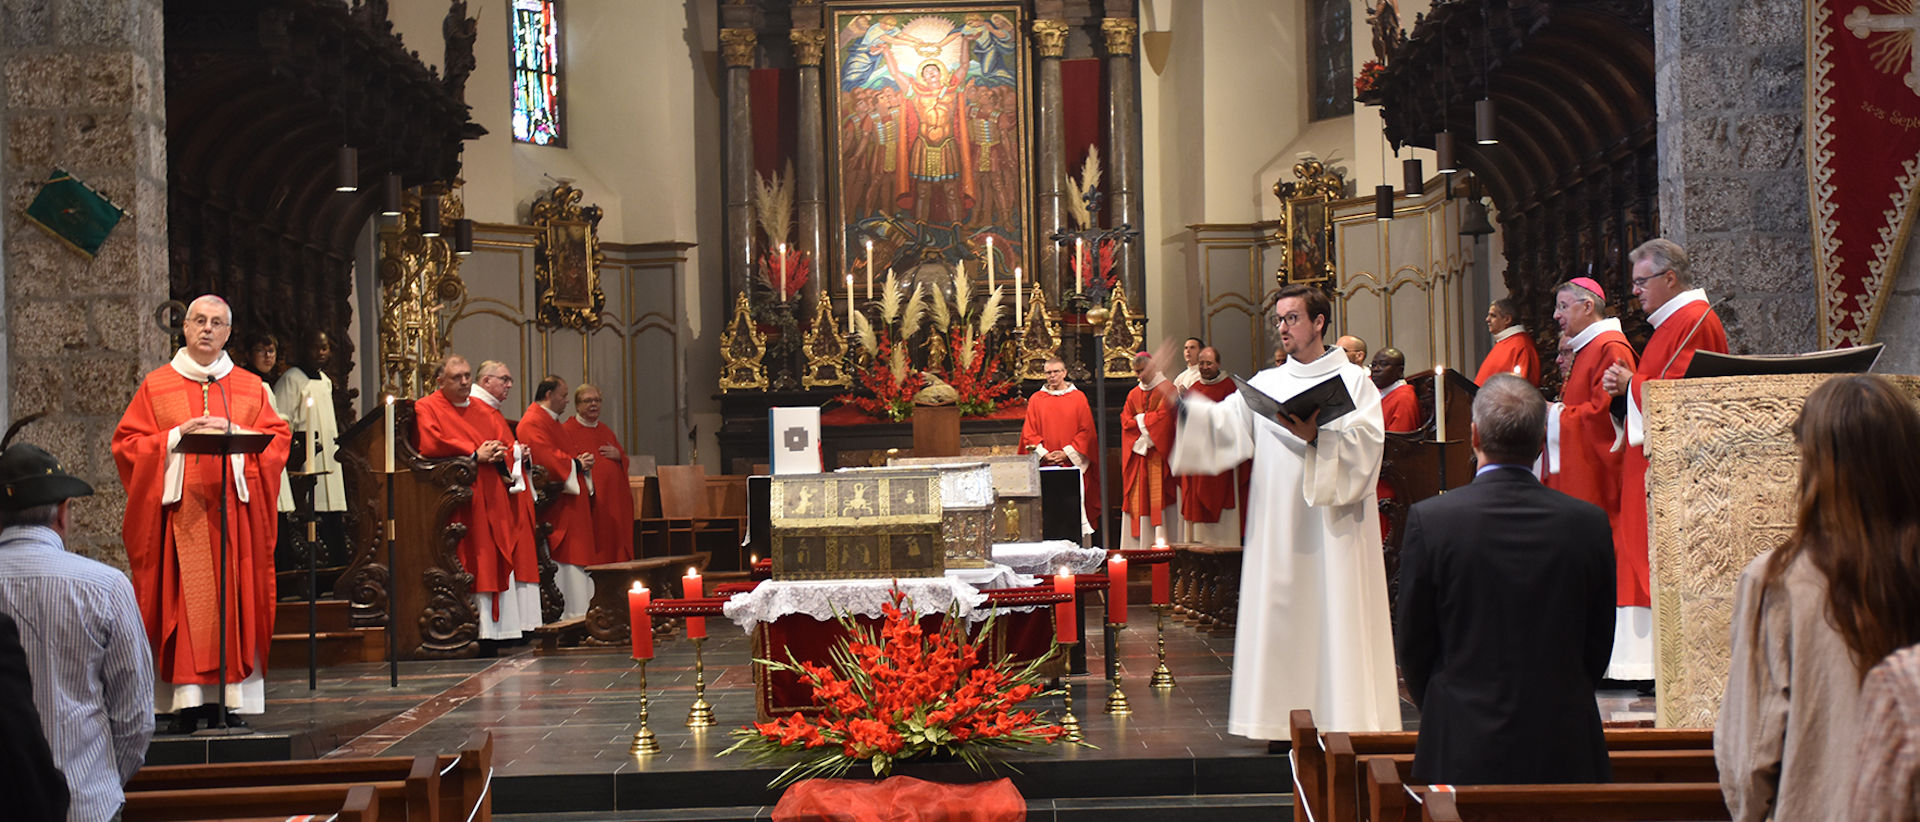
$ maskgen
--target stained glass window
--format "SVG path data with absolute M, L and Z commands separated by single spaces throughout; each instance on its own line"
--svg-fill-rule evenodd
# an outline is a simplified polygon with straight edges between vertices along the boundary
M 539 145 L 563 145 L 558 0 L 512 0 L 513 18 L 512 32 L 514 75 L 512 125 L 514 140 Z

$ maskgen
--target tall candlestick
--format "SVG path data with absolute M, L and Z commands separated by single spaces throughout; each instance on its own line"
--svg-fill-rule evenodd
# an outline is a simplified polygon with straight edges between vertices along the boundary
M 1082 257 L 1084 249 L 1084 242 L 1082 238 L 1076 238 L 1073 266 L 1076 278 L 1076 291 L 1085 291 L 1085 273 L 1082 262 Z
M 1015 329 L 1024 328 L 1023 317 L 1022 282 L 1022 268 L 1017 266 L 1014 273 L 1014 305 L 1016 318 Z
M 788 259 L 787 246 L 785 243 L 781 243 L 778 248 L 779 258 L 778 264 L 779 270 L 779 287 L 780 297 L 783 301 L 786 297 L 787 269 L 787 257 Z
M 689 599 L 698 599 L 704 597 L 703 579 L 696 568 L 690 567 L 686 575 L 683 579 L 683 597 Z M 707 637 L 705 617 L 688 616 L 686 620 L 688 635 L 691 640 Z
M 1152 602 L 1156 605 L 1170 605 L 1171 578 L 1171 562 L 1169 557 L 1169 561 L 1160 562 L 1152 566 Z M 1171 551 L 1171 548 L 1164 543 L 1155 545 L 1155 550 Z
M 1077 642 L 1077 624 L 1075 616 L 1075 601 L 1071 600 L 1055 604 L 1055 616 L 1058 642 L 1062 644 Z M 1054 592 L 1075 595 L 1075 576 L 1065 567 L 1061 567 L 1054 576 Z
M 865 270 L 866 299 L 873 300 L 873 280 L 874 274 L 873 241 L 870 239 L 865 242 L 866 262 Z
M 1127 608 L 1128 604 L 1127 589 L 1128 563 L 1124 556 L 1117 553 L 1108 560 L 1108 573 L 1109 579 L 1108 600 L 1109 610 L 1107 621 L 1112 624 L 1123 625 L 1127 622 Z
M 990 294 L 994 286 L 996 266 L 994 255 L 994 239 L 991 235 L 986 238 L 986 247 L 987 291 Z
M 650 593 L 643 583 L 635 581 L 628 594 L 630 613 L 630 621 L 632 656 L 635 660 L 646 660 L 654 657 L 654 648 L 650 615 L 648 611 L 650 603 Z
M 390 394 L 385 397 L 384 423 L 385 447 L 385 472 L 391 474 L 395 472 L 396 453 L 394 396 Z
M 1435 401 L 1436 441 L 1444 443 L 1446 440 L 1445 385 L 1444 375 L 1445 371 L 1444 365 L 1437 365 L 1435 369 L 1434 391 Z

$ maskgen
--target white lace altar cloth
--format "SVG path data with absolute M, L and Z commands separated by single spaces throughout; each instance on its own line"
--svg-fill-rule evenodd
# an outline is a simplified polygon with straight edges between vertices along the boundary
M 992 559 L 1018 573 L 1036 575 L 1053 574 L 1062 565 L 1067 565 L 1073 574 L 1103 573 L 1107 554 L 1104 549 L 1082 547 L 1071 540 L 1049 540 L 1039 542 L 995 543 L 992 547 Z

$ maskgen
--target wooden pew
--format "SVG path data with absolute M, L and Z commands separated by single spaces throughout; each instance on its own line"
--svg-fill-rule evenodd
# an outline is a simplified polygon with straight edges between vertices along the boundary
M 1464 786 L 1448 792 L 1428 791 L 1419 818 L 1425 822 L 1498 822 L 1549 819 L 1571 822 L 1688 822 L 1731 819 L 1719 786 L 1716 782 L 1660 784 L 1626 783 L 1579 785 Z
M 1360 818 L 1360 803 L 1366 796 L 1365 775 L 1360 758 L 1366 756 L 1405 754 L 1410 758 L 1418 737 L 1417 731 L 1355 733 L 1335 732 L 1324 734 L 1319 746 L 1324 752 L 1324 808 L 1314 805 L 1315 819 L 1330 822 L 1357 822 Z M 1644 750 L 1712 750 L 1712 729 L 1609 728 L 1603 731 L 1609 751 Z
M 126 820 L 195 820 L 213 817 L 253 817 L 332 812 L 341 806 L 352 787 L 367 787 L 386 800 L 388 819 L 406 822 L 466 822 L 491 820 L 488 790 L 491 777 L 493 744 L 490 731 L 477 731 L 457 755 L 164 766 L 149 766 L 136 773 L 127 786 Z
M 1295 784 L 1294 822 L 1309 822 L 1320 819 L 1327 819 L 1326 796 L 1327 777 L 1325 753 L 1310 710 L 1297 709 L 1290 712 L 1291 747 L 1290 755 Z
M 1609 757 L 1615 784 L 1717 784 L 1717 769 L 1711 748 L 1682 750 L 1610 750 Z M 1366 777 L 1360 817 L 1375 822 L 1414 822 L 1420 818 L 1420 799 L 1429 795 L 1428 785 L 1410 786 L 1406 784 L 1412 763 L 1411 753 L 1361 757 Z M 1591 787 L 1580 785 L 1560 787 Z

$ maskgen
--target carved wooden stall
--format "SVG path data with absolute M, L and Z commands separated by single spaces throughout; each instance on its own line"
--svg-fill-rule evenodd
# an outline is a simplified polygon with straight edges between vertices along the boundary
M 1658 232 L 1658 168 L 1654 82 L 1652 3 L 1648 0 L 1462 0 L 1437 5 L 1413 24 L 1364 102 L 1382 105 L 1387 138 L 1397 144 L 1434 148 L 1438 131 L 1451 133 L 1461 167 L 1479 176 L 1496 206 L 1507 267 L 1504 281 L 1547 362 L 1553 354 L 1552 287 L 1577 273 L 1600 281 L 1636 343 L 1651 333 L 1627 286 L 1626 252 Z M 1491 136 L 1477 133 L 1475 103 L 1489 98 L 1497 112 Z M 1494 145 L 1477 144 L 1480 136 L 1498 137 Z

